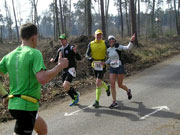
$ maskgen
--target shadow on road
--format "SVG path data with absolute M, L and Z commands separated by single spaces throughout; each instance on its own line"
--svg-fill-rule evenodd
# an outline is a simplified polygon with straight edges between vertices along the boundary
M 79 103 L 78 107 L 81 109 L 83 109 L 83 112 L 93 113 L 96 115 L 94 116 L 100 117 L 103 115 L 101 114 L 106 114 L 114 116 L 124 117 L 131 120 L 132 121 L 142 121 L 140 118 L 155 111 L 155 109 L 149 108 L 144 105 L 143 102 L 132 102 L 133 104 L 137 104 L 138 106 L 138 108 L 129 107 L 124 105 L 122 101 L 118 101 L 119 107 L 114 109 L 110 109 L 109 107 L 105 106 L 101 106 L 98 108 L 97 109 L 93 107 L 89 107 L 85 109 L 82 108 L 84 108 L 88 106 L 89 105 L 80 105 Z M 151 117 L 167 118 L 176 119 L 180 120 L 180 114 L 176 114 L 176 113 L 165 110 L 162 110 L 150 116 Z M 134 112 L 132 113 L 128 112 L 130 111 Z

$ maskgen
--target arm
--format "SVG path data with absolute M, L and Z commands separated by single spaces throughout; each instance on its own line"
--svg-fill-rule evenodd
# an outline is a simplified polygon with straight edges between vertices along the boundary
M 60 58 L 59 56 L 59 60 L 57 65 L 53 68 L 49 70 L 42 70 L 36 73 L 36 77 L 39 83 L 43 84 L 42 85 L 49 82 L 50 81 L 62 70 L 67 67 L 68 67 L 68 60 L 65 58 Z
M 92 63 L 93 59 L 90 55 L 91 55 L 91 51 L 90 44 L 89 42 L 88 47 L 86 53 L 86 58 L 90 61 L 91 61 Z
M 107 50 L 110 46 L 108 40 L 105 40 L 105 43 Z
M 118 50 L 128 50 L 132 48 L 133 47 L 133 43 L 135 39 L 135 33 L 134 33 L 130 40 L 129 44 L 126 46 L 119 45 Z
M 128 42 L 130 43 L 126 46 L 119 45 L 118 50 L 129 50 L 133 47 L 133 43 L 132 42 Z
M 55 63 L 57 62 L 59 57 L 59 53 L 61 52 L 61 49 L 58 49 L 56 56 L 54 60 L 54 64 Z
M 77 47 L 76 46 L 72 46 L 74 47 L 72 48 L 74 52 L 75 56 L 77 60 L 82 60 L 81 56 L 80 55 L 77 51 Z
M 110 64 L 110 60 L 111 62 L 110 58 L 108 58 L 105 63 L 108 64 Z

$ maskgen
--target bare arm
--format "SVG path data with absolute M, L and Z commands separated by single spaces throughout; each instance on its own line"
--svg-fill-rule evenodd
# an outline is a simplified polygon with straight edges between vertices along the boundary
M 59 60 L 57 65 L 53 68 L 49 70 L 42 70 L 38 72 L 37 71 L 36 77 L 39 83 L 43 84 L 42 85 L 47 83 L 53 79 L 60 71 L 67 67 L 68 67 L 68 60 L 65 58 L 63 58 L 59 57 Z

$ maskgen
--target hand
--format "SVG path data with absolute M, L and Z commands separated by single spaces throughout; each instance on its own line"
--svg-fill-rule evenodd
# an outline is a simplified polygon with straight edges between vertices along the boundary
M 105 66 L 103 65 L 107 64 L 105 62 L 101 62 L 101 65 Z
M 52 64 L 54 62 L 54 58 L 51 58 L 50 61 Z
M 8 99 L 9 101 L 8 97 L 4 98 L 3 99 L 3 106 L 7 107 L 8 105 Z
M 61 67 L 62 69 L 63 67 L 63 69 L 68 67 L 69 63 L 68 59 L 67 58 L 63 58 L 59 57 L 58 61 L 58 65 L 62 66 Z
M 76 44 L 73 48 L 74 53 L 77 53 L 77 47 Z
M 135 38 L 135 33 L 134 33 L 130 40 L 132 42 L 134 42 Z

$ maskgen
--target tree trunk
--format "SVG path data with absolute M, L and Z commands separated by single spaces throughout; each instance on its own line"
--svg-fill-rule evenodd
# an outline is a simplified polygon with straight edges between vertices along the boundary
M 105 22 L 104 9 L 104 0 L 100 0 L 101 10 L 101 16 L 102 26 L 102 30 L 104 38 L 106 38 L 106 26 Z
M 60 34 L 59 22 L 58 15 L 57 1 L 58 0 L 55 0 L 55 7 L 56 21 L 56 37 L 57 35 L 56 40 Z
M 137 33 L 140 38 L 140 0 L 138 0 L 138 33 Z
M 67 17 L 66 19 L 67 15 L 67 10 L 66 9 L 67 1 L 66 0 L 62 1 L 64 2 L 63 5 L 63 12 L 64 22 L 63 20 L 64 26 L 63 24 L 64 28 L 64 33 L 67 34 L 67 22 L 66 24 L 67 20 L 66 22 Z
M 131 19 L 132 23 L 131 21 L 132 33 L 130 34 L 135 34 L 136 35 L 135 38 L 136 36 L 135 41 L 135 45 L 139 46 L 138 45 L 137 35 L 136 22 L 136 14 L 135 9 L 134 0 L 132 0 L 130 1 L 131 15 Z
M 175 12 L 176 26 L 177 34 L 180 35 L 179 25 L 178 21 L 179 19 L 178 12 L 176 8 L 176 0 L 174 0 L 174 8 Z
M 58 40 L 57 39 L 56 30 L 56 23 L 55 10 L 55 0 L 53 0 L 54 5 L 53 12 L 53 22 L 54 26 L 53 24 L 54 32 L 54 41 Z
M 85 0 L 84 3 L 85 1 L 84 6 L 85 4 L 84 12 L 85 10 L 84 19 L 84 25 L 85 35 L 88 35 L 88 10 L 87 12 L 88 5 L 88 1 L 90 0 Z
M 155 7 L 155 0 L 153 0 L 152 15 L 151 18 L 152 31 L 152 35 L 153 37 L 155 33 L 154 30 L 154 19 L 155 21 L 154 17 Z
M 87 31 L 89 37 L 90 36 L 92 35 L 92 22 L 91 9 L 91 0 L 87 0 L 87 19 L 88 33 Z
M 123 37 L 124 31 L 123 17 L 122 8 L 122 0 L 119 0 L 119 6 L 120 12 L 120 16 L 121 20 L 120 18 L 121 22 L 121 37 Z
M 37 26 L 38 30 L 39 31 L 39 23 L 38 19 L 37 6 L 37 2 L 36 4 L 35 0 L 33 0 L 34 10 L 34 21 Z M 39 42 L 41 37 L 39 34 Z M 37 33 L 41 34 L 39 32 Z
M 106 31 L 108 34 L 108 16 L 109 18 L 108 14 L 109 8 L 109 4 L 110 0 L 106 0 L 106 5 L 105 3 L 106 7 L 105 5 L 106 9 L 106 16 L 105 21 L 106 27 Z
M 14 15 L 16 27 L 17 37 L 17 42 L 19 42 L 19 34 L 17 22 L 15 9 L 14 4 L 14 0 L 12 0 L 12 3 Z
M 70 30 L 71 26 L 71 0 L 69 0 L 69 20 L 68 27 L 69 25 L 68 33 L 70 33 L 71 28 Z
M 60 12 L 61 21 L 61 25 L 62 33 L 65 33 L 64 28 L 64 22 L 63 17 L 62 4 L 61 0 L 59 0 L 59 4 Z
M 178 0 L 178 35 L 180 35 L 180 0 Z
M 130 36 L 130 26 L 129 21 L 128 10 L 127 5 L 128 7 L 127 2 L 127 0 L 125 0 L 125 4 L 126 16 L 126 23 L 128 35 Z
M 2 31 L 3 25 L 0 25 L 0 43 L 3 43 L 3 32 Z

